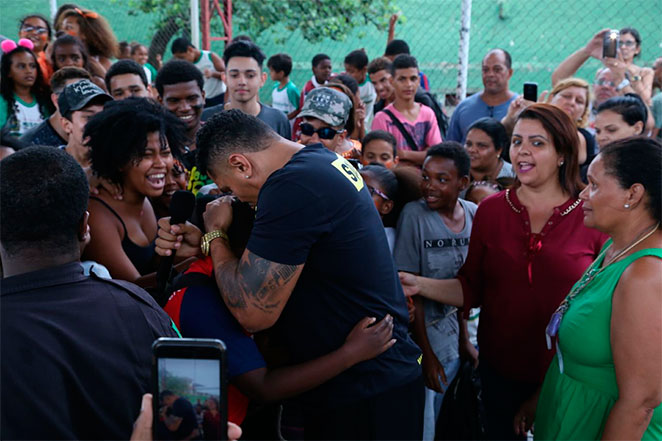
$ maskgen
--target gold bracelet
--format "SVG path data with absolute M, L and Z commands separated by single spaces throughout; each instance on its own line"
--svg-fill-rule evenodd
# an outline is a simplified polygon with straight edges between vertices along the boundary
M 223 231 L 221 229 L 209 232 L 202 236 L 201 245 L 201 252 L 206 256 L 208 256 L 210 251 L 210 244 L 214 239 L 221 238 L 229 242 L 229 238 L 227 234 Z

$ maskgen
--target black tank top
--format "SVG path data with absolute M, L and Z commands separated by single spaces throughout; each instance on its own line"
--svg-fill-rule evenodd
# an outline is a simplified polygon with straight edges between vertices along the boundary
M 116 211 L 102 199 L 92 196 L 89 198 L 99 202 L 109 210 L 121 223 L 124 230 L 124 237 L 121 243 L 122 248 L 126 255 L 141 275 L 144 275 L 154 271 L 152 268 L 151 264 L 155 254 L 155 240 L 148 245 L 143 247 L 136 244 L 130 240 L 126 226 L 122 219 Z

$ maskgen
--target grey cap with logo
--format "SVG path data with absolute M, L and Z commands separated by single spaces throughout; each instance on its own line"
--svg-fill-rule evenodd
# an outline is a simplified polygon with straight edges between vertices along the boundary
M 307 94 L 301 111 L 299 117 L 314 117 L 328 124 L 333 127 L 344 127 L 348 119 L 350 111 L 352 107 L 352 103 L 348 96 L 341 92 L 327 87 L 319 87 L 314 89 Z

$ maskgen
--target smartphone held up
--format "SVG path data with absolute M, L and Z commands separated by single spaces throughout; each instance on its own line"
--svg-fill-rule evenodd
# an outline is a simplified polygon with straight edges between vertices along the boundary
M 617 58 L 620 36 L 620 32 L 617 30 L 611 30 L 604 34 L 603 45 L 603 58 Z
M 227 433 L 226 348 L 222 341 L 214 339 L 184 339 L 160 338 L 153 343 L 153 440 L 181 440 L 186 439 L 227 440 Z

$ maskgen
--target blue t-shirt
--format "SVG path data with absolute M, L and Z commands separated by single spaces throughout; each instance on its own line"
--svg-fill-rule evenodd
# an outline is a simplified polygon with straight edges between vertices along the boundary
M 469 127 L 476 121 L 484 117 L 489 117 L 494 118 L 500 121 L 507 113 L 509 105 L 518 96 L 515 93 L 511 98 L 505 102 L 496 106 L 488 106 L 481 98 L 482 93 L 475 93 L 464 100 L 457 106 L 451 117 L 447 134 L 446 140 L 459 142 L 464 144 Z
M 293 363 L 311 360 L 341 347 L 352 328 L 367 315 L 381 320 L 387 313 L 393 316 L 395 345 L 376 358 L 356 365 L 319 387 L 300 397 L 308 406 L 333 407 L 370 397 L 415 380 L 421 372 L 418 362 L 420 351 L 410 338 L 407 331 L 408 316 L 405 300 L 391 256 L 382 223 L 368 190 L 357 170 L 347 161 L 318 143 L 300 149 L 284 167 L 271 174 L 259 193 L 256 218 L 247 249 L 266 260 L 289 265 L 306 264 L 277 324 L 284 337 Z

